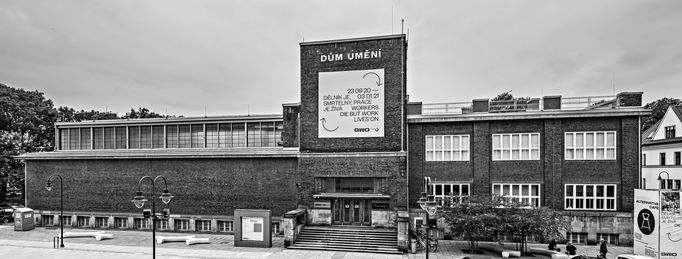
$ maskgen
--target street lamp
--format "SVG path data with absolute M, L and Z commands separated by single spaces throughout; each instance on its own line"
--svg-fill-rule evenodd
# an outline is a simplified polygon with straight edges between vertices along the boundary
M 429 190 L 429 186 L 431 181 L 430 177 L 424 177 L 424 192 L 421 193 L 421 197 L 417 202 L 420 207 L 426 212 L 426 224 L 425 228 L 426 234 L 426 249 L 425 247 L 426 255 L 426 259 L 430 258 L 429 257 L 429 243 L 430 235 L 429 231 L 430 229 L 429 220 L 429 216 L 433 216 L 436 212 L 438 207 L 438 203 L 434 200 L 434 195 L 427 195 Z
M 663 177 L 662 179 L 661 174 L 665 173 L 667 177 L 666 177 L 667 179 L 665 186 L 667 186 L 670 179 L 669 177 L 669 173 L 665 171 L 661 171 L 658 176 L 657 180 L 660 182 L 663 181 Z M 667 189 L 673 189 L 671 188 L 664 188 Z
M 152 186 L 150 200 L 151 198 L 151 210 L 153 241 L 152 239 L 153 249 L 153 258 L 155 258 L 155 246 L 156 242 L 155 238 L 156 222 L 157 218 L 155 212 L 155 200 L 153 196 L 155 192 L 155 188 L 154 184 L 158 179 L 162 179 L 164 183 L 164 188 L 163 192 L 160 197 L 159 197 L 164 204 L 168 204 L 173 197 L 170 193 L 167 184 L 165 177 L 159 175 L 152 179 L 150 176 L 144 176 L 139 180 L 138 185 L 138 190 L 135 197 L 130 201 L 138 208 L 142 208 L 148 199 L 144 197 L 141 187 L 143 180 L 148 179 L 151 183 Z
M 60 224 L 60 233 L 61 231 L 60 240 L 60 247 L 64 247 L 63 238 L 64 238 L 63 229 L 64 225 L 63 214 L 63 180 L 61 176 L 62 175 L 54 174 L 48 178 L 45 188 L 48 192 L 51 192 L 53 188 L 52 183 L 52 179 L 55 177 L 59 178 L 60 182 L 60 218 L 59 216 Z

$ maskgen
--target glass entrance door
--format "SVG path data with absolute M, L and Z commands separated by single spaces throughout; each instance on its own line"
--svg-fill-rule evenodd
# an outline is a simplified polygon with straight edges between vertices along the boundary
M 361 199 L 335 199 L 332 206 L 333 210 L 333 224 L 344 225 L 371 225 L 371 200 Z

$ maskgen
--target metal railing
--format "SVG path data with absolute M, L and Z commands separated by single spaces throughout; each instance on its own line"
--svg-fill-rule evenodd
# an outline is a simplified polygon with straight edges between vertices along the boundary
M 565 97 L 561 97 L 561 110 L 585 110 L 612 107 L 616 105 L 616 96 L 612 95 L 606 95 L 604 96 Z M 494 113 L 509 112 L 538 111 L 544 110 L 544 103 L 542 98 L 520 98 L 512 100 L 488 101 L 488 112 Z M 473 112 L 473 106 L 472 102 L 455 102 L 451 103 L 426 103 L 422 104 L 422 109 L 421 114 L 426 115 L 468 114 Z
M 610 105 L 612 101 L 616 100 L 616 96 L 610 95 L 606 96 L 596 96 L 574 97 L 562 97 L 561 104 L 562 110 L 587 109 L 594 108 L 598 108 L 602 106 Z
M 517 99 L 509 100 L 489 101 L 489 112 L 512 112 L 527 111 L 531 110 L 538 111 L 540 110 L 540 98 L 521 98 Z
M 472 107 L 472 102 L 459 102 L 457 103 L 431 103 L 422 105 L 422 114 L 465 114 L 473 112 Z

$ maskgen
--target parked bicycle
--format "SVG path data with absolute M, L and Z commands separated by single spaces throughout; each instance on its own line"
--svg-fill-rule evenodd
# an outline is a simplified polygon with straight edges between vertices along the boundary
M 415 239 L 417 242 L 417 251 L 422 250 L 426 247 L 426 237 L 427 239 L 426 231 L 425 231 L 421 229 L 416 231 L 414 230 L 410 230 L 410 239 Z M 429 243 L 429 252 L 434 252 L 438 250 L 438 240 L 432 237 L 428 237 Z

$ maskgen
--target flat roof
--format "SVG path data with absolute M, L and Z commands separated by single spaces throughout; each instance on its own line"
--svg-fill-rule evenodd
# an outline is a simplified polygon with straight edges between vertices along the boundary
M 84 159 L 136 159 L 181 158 L 296 158 L 299 152 L 297 148 L 269 147 L 265 147 L 251 148 L 245 147 L 243 148 L 213 149 L 203 148 L 156 149 L 137 149 L 133 150 L 127 149 L 78 150 L 72 150 L 45 152 L 26 153 L 16 157 L 22 160 L 61 160 Z
M 76 122 L 56 122 L 54 125 L 58 127 L 63 126 L 92 126 L 115 125 L 149 124 L 187 123 L 196 122 L 228 121 L 238 122 L 282 120 L 283 118 L 282 114 L 264 114 L 262 115 L 246 115 L 224 116 L 189 117 L 173 117 L 155 118 L 133 119 L 96 120 L 92 120 Z
M 415 115 L 407 115 L 407 123 L 422 123 L 445 122 L 478 121 L 505 120 L 534 119 L 561 118 L 575 118 L 598 117 L 611 117 L 634 116 L 645 116 L 651 114 L 651 110 L 640 107 L 625 108 L 606 109 L 584 110 L 552 110 L 536 111 L 514 112 L 497 112 L 493 113 L 487 112 L 478 112 L 463 114 L 433 114 L 425 115 L 421 114 Z
M 373 36 L 369 37 L 351 38 L 346 39 L 324 40 L 319 41 L 301 42 L 299 46 L 319 45 L 323 44 L 340 43 L 352 42 L 363 41 L 376 40 L 391 39 L 406 38 L 406 34 L 394 34 L 392 35 Z

